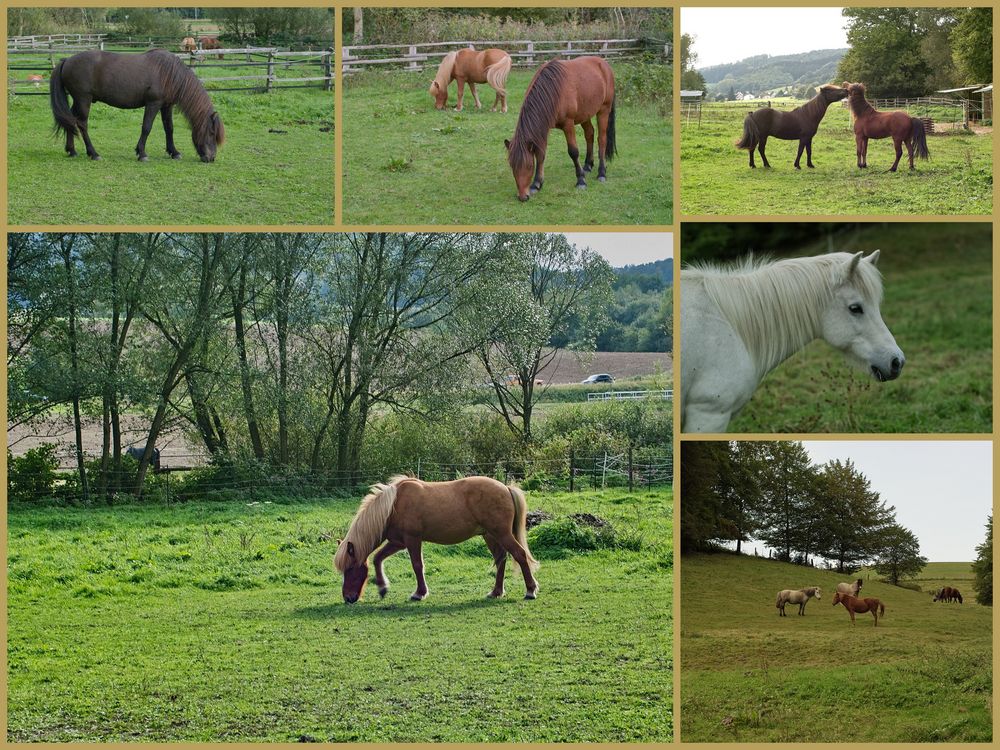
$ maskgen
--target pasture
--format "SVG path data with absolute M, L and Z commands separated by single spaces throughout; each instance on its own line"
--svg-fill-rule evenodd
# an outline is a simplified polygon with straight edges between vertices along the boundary
M 772 169 L 763 169 L 757 154 L 757 169 L 748 168 L 748 152 L 733 146 L 743 132 L 743 119 L 752 109 L 744 103 L 714 104 L 704 110 L 702 123 L 681 116 L 681 210 L 686 215 L 989 215 L 992 211 L 992 132 L 932 135 L 928 136 L 929 160 L 916 160 L 916 171 L 910 172 L 902 161 L 898 173 L 887 172 L 895 157 L 891 139 L 869 141 L 867 170 L 856 167 L 856 146 L 849 111 L 838 103 L 831 105 L 812 143 L 815 169 L 806 169 L 804 155 L 801 170 L 792 168 L 799 142 L 769 138 L 766 151 Z M 775 108 L 790 110 L 802 102 L 779 101 Z
M 854 251 L 881 249 L 879 268 L 884 275 L 885 295 L 881 309 L 883 319 L 907 358 L 900 379 L 880 384 L 822 341 L 815 341 L 769 374 L 746 406 L 729 425 L 728 431 L 748 433 L 779 432 L 987 433 L 992 431 L 992 297 L 991 228 L 989 224 L 872 224 L 838 249 Z M 827 249 L 819 243 L 814 247 L 801 249 L 802 254 L 817 254 Z
M 481 538 L 452 547 L 424 546 L 430 597 L 423 602 L 408 602 L 414 576 L 404 552 L 389 559 L 385 570 L 394 588 L 382 602 L 370 586 L 359 605 L 344 606 L 331 557 L 361 495 L 317 498 L 223 496 L 167 506 L 10 508 L 8 523 L 8 741 L 547 741 L 670 742 L 672 738 L 672 496 L 664 489 L 649 492 L 527 493 L 529 507 L 561 516 L 588 511 L 609 520 L 617 530 L 615 548 L 593 544 L 594 535 L 556 520 L 528 533 L 532 551 L 541 562 L 539 599 L 523 601 L 523 582 L 508 569 L 507 598 L 496 601 L 484 599 L 492 584 L 491 560 Z
M 507 80 L 508 113 L 490 112 L 496 93 L 486 84 L 476 86 L 484 108 L 477 110 L 467 90 L 462 112 L 455 112 L 456 85 L 451 86 L 449 109 L 437 111 L 428 90 L 433 70 L 420 75 L 401 73 L 365 73 L 345 77 L 343 96 L 343 215 L 345 225 L 435 224 L 440 225 L 666 225 L 672 223 L 672 128 L 670 118 L 655 104 L 628 104 L 619 87 L 616 107 L 618 155 L 608 164 L 607 183 L 598 183 L 596 170 L 587 178 L 588 188 L 579 190 L 562 132 L 550 131 L 543 189 L 524 204 L 519 203 L 503 140 L 512 138 L 526 88 L 534 71 L 513 70 Z M 576 129 L 582 160 L 586 149 L 581 127 Z
M 852 576 L 764 559 L 722 553 L 681 557 L 681 740 L 687 742 L 929 742 L 990 742 L 992 735 L 992 609 L 975 604 L 971 586 L 964 605 L 933 603 L 931 591 L 915 591 L 866 579 L 861 595 L 879 597 L 887 608 L 876 629 L 869 614 L 858 614 L 855 627 L 843 607 L 831 604 L 837 582 L 851 580 Z M 786 618 L 780 618 L 774 605 L 779 589 L 821 586 L 822 599 L 809 601 L 803 618 L 790 606 Z
M 14 225 L 229 225 L 332 224 L 334 219 L 334 95 L 319 88 L 280 90 L 267 94 L 242 91 L 208 91 L 225 127 L 225 141 L 214 164 L 201 163 L 191 141 L 189 123 L 175 107 L 175 142 L 184 157 L 175 162 L 166 155 L 163 127 L 157 115 L 147 143 L 148 163 L 138 163 L 134 150 L 142 126 L 142 110 L 120 110 L 102 103 L 93 104 L 90 115 L 90 135 L 102 160 L 94 162 L 86 158 L 78 138 L 79 157 L 69 159 L 64 152 L 64 139 L 53 137 L 53 120 L 47 96 L 14 95 L 8 99 L 8 221 Z M 246 75 L 246 68 L 212 67 L 210 76 Z

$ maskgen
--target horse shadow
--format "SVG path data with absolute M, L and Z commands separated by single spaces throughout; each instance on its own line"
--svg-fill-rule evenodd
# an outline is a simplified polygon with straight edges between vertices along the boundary
M 407 598 L 401 601 L 389 603 L 382 601 L 374 603 L 361 603 L 350 605 L 338 601 L 327 604 L 299 607 L 292 610 L 291 614 L 295 619 L 329 620 L 362 617 L 374 612 L 384 613 L 395 616 L 420 617 L 432 614 L 443 614 L 474 611 L 482 609 L 508 606 L 521 600 L 521 597 L 510 596 L 500 599 L 490 599 L 485 597 L 458 602 L 436 603 L 424 600 L 420 602 L 411 601 Z

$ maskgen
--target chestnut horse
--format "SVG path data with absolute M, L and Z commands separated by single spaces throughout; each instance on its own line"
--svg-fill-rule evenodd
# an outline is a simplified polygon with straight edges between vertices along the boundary
M 800 169 L 800 161 L 803 151 L 806 151 L 808 168 L 814 168 L 811 158 L 811 143 L 830 103 L 845 99 L 848 95 L 847 89 L 828 84 L 820 87 L 816 96 L 803 105 L 789 112 L 784 112 L 768 107 L 756 110 L 745 117 L 743 137 L 735 143 L 737 148 L 749 150 L 749 166 L 755 169 L 754 148 L 758 149 L 765 168 L 770 168 L 765 152 L 768 136 L 784 140 L 799 140 L 798 150 L 794 165 L 795 169 Z
M 482 107 L 475 87 L 475 83 L 488 83 L 496 92 L 496 97 L 491 111 L 496 111 L 499 104 L 503 113 L 507 113 L 507 105 L 505 84 L 512 65 L 511 56 L 503 50 L 494 48 L 481 51 L 469 48 L 447 53 L 440 65 L 435 78 L 431 84 L 429 92 L 434 99 L 436 108 L 440 110 L 447 106 L 448 90 L 451 80 L 457 80 L 457 101 L 456 110 L 461 111 L 463 107 L 464 85 L 468 81 L 477 109 Z
M 216 37 L 205 36 L 198 39 L 199 46 L 203 50 L 213 50 L 222 49 L 224 46 L 220 40 Z M 217 59 L 221 60 L 224 59 L 224 55 L 220 53 L 221 54 L 217 54 Z
M 834 594 L 833 605 L 834 606 L 841 602 L 845 608 L 849 613 L 853 625 L 855 622 L 855 613 L 860 613 L 871 612 L 875 620 L 876 628 L 879 616 L 884 616 L 885 606 L 879 599 L 872 597 L 862 599 L 842 592 L 838 592 Z
M 934 600 L 935 602 L 940 601 L 953 602 L 957 600 L 961 605 L 964 602 L 960 591 L 956 588 L 945 586 L 935 595 Z
M 857 164 L 858 168 L 867 168 L 867 148 L 869 138 L 880 139 L 892 136 L 896 156 L 890 172 L 895 172 L 902 155 L 902 143 L 906 144 L 910 169 L 914 170 L 914 153 L 922 159 L 927 159 L 929 155 L 924 122 L 919 118 L 915 118 L 902 111 L 879 112 L 865 99 L 865 88 L 863 84 L 843 82 L 849 93 L 848 100 L 854 120 L 854 131 L 856 136 Z
M 427 482 L 403 476 L 394 476 L 387 483 L 373 485 L 361 504 L 334 557 L 335 568 L 344 574 L 342 593 L 346 603 L 354 603 L 360 599 L 368 577 L 367 557 L 384 541 L 374 558 L 375 580 L 382 598 L 388 592 L 389 584 L 383 570 L 383 563 L 386 558 L 404 549 L 408 551 L 418 586 L 409 599 L 418 601 L 429 595 L 424 575 L 421 546 L 424 541 L 440 544 L 456 544 L 482 534 L 493 557 L 496 570 L 495 584 L 488 597 L 503 597 L 506 554 L 510 554 L 520 567 L 526 584 L 526 599 L 536 599 L 538 585 L 532 573 L 539 567 L 528 547 L 526 535 L 526 500 L 520 490 L 486 477 L 471 477 L 448 482 Z
M 601 57 L 585 56 L 566 61 L 553 60 L 543 64 L 535 74 L 527 89 L 513 138 L 505 141 L 508 152 L 508 159 L 517 187 L 517 197 L 522 202 L 541 189 L 544 181 L 544 167 L 549 131 L 558 128 L 564 132 L 570 157 L 575 167 L 578 188 L 586 188 L 585 174 L 593 169 L 594 126 L 589 119 L 597 115 L 599 154 L 598 181 L 606 181 L 605 160 L 610 161 L 617 152 L 615 140 L 615 80 L 609 64 Z M 586 158 L 581 168 L 575 130 L 575 125 L 582 125 L 587 144 Z
M 779 616 L 787 616 L 785 612 L 785 607 L 787 603 L 799 604 L 799 615 L 804 617 L 804 608 L 809 599 L 815 596 L 818 600 L 821 599 L 821 591 L 819 587 L 811 587 L 806 589 L 796 590 L 783 590 L 778 592 L 775 606 L 779 609 Z
M 151 50 L 141 54 L 120 54 L 94 50 L 80 53 L 60 61 L 53 71 L 50 87 L 50 103 L 55 121 L 55 130 L 64 132 L 66 137 L 65 149 L 69 156 L 76 156 L 74 136 L 79 134 L 84 142 L 88 156 L 95 161 L 100 158 L 89 137 L 88 124 L 90 108 L 93 102 L 103 102 L 120 109 L 145 108 L 141 134 L 135 149 L 139 161 L 148 161 L 145 145 L 156 115 L 160 114 L 166 137 L 166 150 L 173 160 L 182 157 L 174 145 L 172 111 L 174 105 L 178 106 L 191 125 L 193 143 L 202 161 L 211 163 L 224 140 L 223 124 L 202 84 L 191 70 L 182 63 L 175 54 L 162 50 Z M 68 102 L 67 93 L 73 97 L 72 108 Z

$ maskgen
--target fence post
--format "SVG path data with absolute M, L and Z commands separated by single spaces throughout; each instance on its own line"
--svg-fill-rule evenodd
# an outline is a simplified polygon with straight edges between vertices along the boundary
M 415 58 L 417 54 L 417 49 L 416 45 L 410 45 L 408 49 L 409 49 L 409 55 L 411 58 Z M 415 71 L 419 70 L 416 59 L 410 61 L 408 66 L 408 70 Z
M 571 445 L 569 456 L 569 491 L 572 493 L 574 490 L 574 449 Z
M 272 81 L 274 74 L 274 51 L 272 50 L 268 53 L 267 76 L 266 88 L 265 92 L 270 93 L 272 86 Z
M 326 79 L 324 83 L 324 90 L 330 91 L 333 87 L 332 55 L 332 52 L 328 52 L 323 58 L 323 66 Z
M 628 487 L 630 494 L 633 490 L 633 446 L 630 444 L 628 448 Z
M 54 58 L 54 44 L 50 38 L 49 46 L 50 69 L 55 69 Z
M 526 50 L 527 54 L 527 62 L 530 64 L 534 64 L 535 61 L 534 56 L 534 41 L 528 41 Z
M 593 462 L 591 475 L 591 479 L 592 489 L 596 489 L 597 485 L 596 480 L 596 473 L 598 460 L 596 454 L 593 458 Z

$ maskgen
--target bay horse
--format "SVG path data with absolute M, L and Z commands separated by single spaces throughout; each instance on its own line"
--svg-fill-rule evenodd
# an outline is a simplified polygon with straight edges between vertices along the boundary
M 879 383 L 899 377 L 906 359 L 880 315 L 882 280 L 876 267 L 879 250 L 866 256 L 841 252 L 765 263 L 749 256 L 731 267 L 693 266 L 681 271 L 681 429 L 688 432 L 721 432 L 749 400 L 766 374 L 814 339 L 821 338 L 870 372 Z
M 135 149 L 139 161 L 148 161 L 145 145 L 156 115 L 160 113 L 166 137 L 166 150 L 173 160 L 182 157 L 174 145 L 172 110 L 176 104 L 191 125 L 193 143 L 202 162 L 212 162 L 224 140 L 223 124 L 205 89 L 194 73 L 180 61 L 176 55 L 164 50 L 151 50 L 141 54 L 120 54 L 93 50 L 79 53 L 59 62 L 53 72 L 50 88 L 50 102 L 57 134 L 61 130 L 66 136 L 65 150 L 69 156 L 77 156 L 73 137 L 79 134 L 84 142 L 88 156 L 95 161 L 100 158 L 89 137 L 88 122 L 92 102 L 103 102 L 120 109 L 145 108 L 141 134 Z M 73 99 L 72 109 L 67 98 L 67 92 Z
M 799 590 L 783 590 L 778 592 L 775 606 L 779 609 L 779 616 L 787 616 L 785 612 L 786 603 L 799 604 L 799 615 L 804 617 L 804 612 L 805 606 L 809 599 L 815 596 L 819 601 L 821 598 L 821 592 L 820 587 L 812 587 Z
M 213 50 L 222 49 L 223 45 L 217 37 L 205 36 L 199 39 L 199 45 L 202 50 Z M 221 60 L 225 57 L 221 53 L 217 55 L 217 59 Z
M 934 600 L 935 602 L 940 601 L 953 602 L 957 600 L 961 605 L 963 602 L 963 597 L 958 589 L 949 586 L 945 586 L 935 595 Z
M 835 607 L 840 602 L 849 613 L 851 618 L 852 624 L 855 624 L 855 614 L 860 613 L 871 612 L 874 618 L 876 628 L 878 621 L 880 615 L 884 617 L 885 609 L 885 605 L 879 599 L 872 597 L 862 599 L 842 592 L 838 592 L 834 594 L 833 605 Z
M 902 144 L 905 143 L 907 149 L 910 169 L 914 170 L 914 153 L 923 160 L 929 157 L 925 126 L 922 119 L 913 117 L 902 111 L 879 112 L 866 100 L 864 84 L 858 83 L 849 83 L 845 82 L 843 86 L 849 90 L 848 100 L 854 120 L 854 131 L 856 136 L 857 164 L 858 168 L 867 168 L 867 148 L 869 138 L 880 139 L 892 136 L 895 153 L 895 160 L 889 171 L 895 173 L 902 154 Z
M 394 476 L 385 483 L 373 485 L 361 504 L 334 556 L 334 566 L 344 575 L 342 591 L 344 602 L 351 604 L 360 599 L 368 577 L 368 557 L 384 541 L 374 558 L 375 580 L 383 599 L 389 590 L 389 583 L 383 571 L 383 562 L 390 556 L 404 549 L 408 551 L 418 586 L 409 599 L 416 601 L 424 599 L 429 593 L 425 579 L 421 547 L 424 541 L 440 544 L 456 544 L 482 534 L 492 555 L 496 569 L 495 585 L 488 596 L 495 599 L 504 595 L 504 573 L 507 553 L 511 555 L 520 567 L 526 586 L 525 599 L 536 599 L 539 587 L 532 573 L 540 566 L 528 548 L 526 533 L 526 501 L 522 491 L 487 477 L 472 477 L 446 482 L 427 482 L 403 476 Z
M 518 199 L 523 202 L 541 189 L 544 181 L 544 163 L 550 129 L 561 129 L 565 135 L 569 155 L 575 167 L 578 188 L 586 188 L 585 174 L 594 168 L 594 127 L 590 120 L 596 115 L 598 130 L 599 158 L 598 181 L 606 181 L 605 160 L 610 161 L 617 152 L 615 137 L 615 80 L 610 65 L 600 56 L 584 56 L 568 60 L 551 60 L 540 67 L 529 84 L 512 139 L 505 141 L 509 163 L 516 183 Z M 575 125 L 582 125 L 587 144 L 586 158 L 581 168 L 575 130 Z
M 861 589 L 863 584 L 863 580 L 859 578 L 853 583 L 841 582 L 837 584 L 837 592 L 848 594 L 853 596 L 857 596 Z
M 507 93 L 505 87 L 506 81 L 512 66 L 511 57 L 506 51 L 494 48 L 480 51 L 470 48 L 449 52 L 441 62 L 436 75 L 430 86 L 429 92 L 435 101 L 436 109 L 441 110 L 447 106 L 448 90 L 452 79 L 457 81 L 457 99 L 456 112 L 463 109 L 464 86 L 467 81 L 478 110 L 482 106 L 475 87 L 475 83 L 487 83 L 496 91 L 496 97 L 491 111 L 496 111 L 499 104 L 503 113 L 507 113 Z
M 744 120 L 744 129 L 742 138 L 736 142 L 736 148 L 749 150 L 749 166 L 755 169 L 754 148 L 758 149 L 765 168 L 770 168 L 765 152 L 768 137 L 773 137 L 783 140 L 799 140 L 798 150 L 794 165 L 794 169 L 800 169 L 800 161 L 804 149 L 807 156 L 807 168 L 814 168 L 811 158 L 811 144 L 830 103 L 845 99 L 848 95 L 847 89 L 829 83 L 820 87 L 816 96 L 803 105 L 789 112 L 781 111 L 768 107 L 759 109 L 747 115 Z

